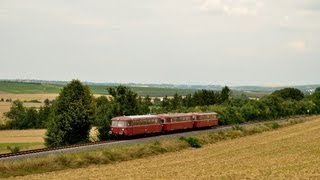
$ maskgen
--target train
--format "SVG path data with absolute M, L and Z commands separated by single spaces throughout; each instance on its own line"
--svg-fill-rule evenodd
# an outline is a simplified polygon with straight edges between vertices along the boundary
M 218 117 L 217 113 L 213 112 L 208 112 L 204 113 L 198 112 L 196 113 L 177 113 L 169 114 L 147 115 L 121 116 L 115 117 L 111 119 L 111 127 L 109 133 L 112 138 L 119 138 L 140 136 L 144 136 L 164 133 L 162 134 L 180 131 L 200 129 L 206 128 L 210 128 L 214 127 L 218 125 Z

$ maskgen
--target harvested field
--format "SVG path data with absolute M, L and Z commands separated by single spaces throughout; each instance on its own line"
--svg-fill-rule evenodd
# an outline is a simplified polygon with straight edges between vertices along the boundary
M 33 149 L 42 148 L 44 147 L 44 140 L 46 129 L 33 129 L 31 130 L 0 130 L 0 153 L 5 153 L 10 151 L 7 148 L 7 146 L 14 147 L 20 147 L 21 150 Z M 97 140 L 97 128 L 93 127 L 90 132 L 90 139 L 94 141 Z
M 47 99 L 51 100 L 55 99 L 58 95 L 59 94 L 19 94 L 5 93 L 1 93 L 0 91 L 0 99 L 3 98 L 4 100 L 11 99 L 12 101 L 17 100 L 24 102 L 23 104 L 27 107 L 35 107 L 37 108 L 43 105 L 44 100 Z M 4 119 L 3 114 L 4 113 L 9 111 L 12 104 L 11 102 L 0 102 L 0 124 L 3 123 Z M 43 103 L 40 103 L 25 102 L 23 101 L 30 101 L 33 100 L 37 100 Z M 99 94 L 94 94 L 95 98 L 96 97 L 102 96 Z
M 45 134 L 46 129 L 41 129 L 37 130 L 0 130 L 0 153 L 6 153 L 11 151 L 7 149 L 8 146 L 13 147 L 19 147 L 20 150 L 26 150 L 30 149 L 43 148 L 44 146 L 44 140 L 43 138 Z
M 0 93 L 0 99 L 2 98 L 6 100 L 7 99 L 17 100 L 26 101 L 34 100 L 38 100 L 42 101 L 46 99 L 52 100 L 56 98 L 59 95 L 55 93 L 56 94 L 21 94 L 5 93 Z
M 205 146 L 199 149 L 189 149 L 178 152 L 171 153 L 135 160 L 105 165 L 97 165 L 86 168 L 73 169 L 21 177 L 16 178 L 23 179 L 243 179 L 247 178 L 260 179 L 308 179 L 312 178 L 316 179 L 320 178 L 320 119 L 318 116 L 315 120 L 275 130 L 241 138 L 223 141 L 213 144 Z
M 45 134 L 46 130 L 44 129 L 38 129 L 36 130 L 1 130 L 0 133 L 0 143 L 26 143 L 37 142 L 44 143 L 43 138 Z

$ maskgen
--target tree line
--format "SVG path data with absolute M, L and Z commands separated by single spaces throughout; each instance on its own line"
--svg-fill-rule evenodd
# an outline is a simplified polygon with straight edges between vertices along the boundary
M 156 98 L 152 99 L 148 96 L 144 97 L 139 96 L 129 88 L 124 86 L 110 87 L 106 89 L 111 96 L 102 96 L 95 98 L 92 94 L 88 86 L 84 85 L 78 80 L 73 80 L 63 88 L 58 97 L 51 103 L 47 101 L 44 106 L 39 109 L 24 107 L 22 102 L 18 101 L 14 101 L 10 111 L 4 114 L 8 120 L 4 128 L 16 129 L 35 128 L 47 128 L 45 141 L 47 146 L 51 147 L 72 144 L 89 141 L 89 133 L 92 126 L 96 126 L 99 132 L 98 137 L 101 141 L 109 139 L 109 132 L 112 117 L 126 115 L 151 114 L 174 112 L 198 112 L 213 111 L 218 113 L 219 117 L 219 123 L 222 125 L 243 123 L 249 121 L 266 120 L 296 115 L 311 114 L 320 114 L 320 88 L 317 88 L 315 92 L 311 95 L 305 95 L 300 90 L 293 88 L 287 88 L 276 91 L 269 95 L 258 100 L 246 98 L 232 98 L 230 89 L 226 86 L 220 91 L 204 90 L 199 90 L 194 93 L 183 96 L 176 93 L 173 97 Z

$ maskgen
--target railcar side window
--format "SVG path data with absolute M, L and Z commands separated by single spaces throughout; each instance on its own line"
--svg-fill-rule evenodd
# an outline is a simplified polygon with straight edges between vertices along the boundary
M 118 127 L 125 127 L 127 124 L 127 122 L 125 121 L 119 121 L 118 123 Z
M 112 126 L 115 127 L 126 127 L 128 124 L 128 122 L 126 121 L 112 121 Z

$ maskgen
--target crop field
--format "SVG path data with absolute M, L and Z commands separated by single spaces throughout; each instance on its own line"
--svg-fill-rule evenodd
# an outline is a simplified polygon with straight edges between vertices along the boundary
M 47 99 L 51 100 L 55 99 L 58 95 L 59 94 L 22 94 L 4 93 L 0 93 L 0 99 L 3 98 L 4 100 L 9 99 L 13 100 L 11 101 L 18 100 L 19 100 L 23 102 L 25 107 L 34 107 L 38 108 L 43 105 L 44 100 Z M 4 118 L 2 114 L 9 111 L 12 104 L 11 102 L 0 102 L 0 124 L 3 123 Z M 34 103 L 29 101 L 36 100 L 40 102 L 42 103 Z M 99 94 L 94 94 L 95 98 L 96 97 L 102 96 Z
M 32 142 L 33 143 L 35 142 L 40 143 L 44 143 L 43 138 L 45 134 L 46 130 L 44 129 L 34 129 L 30 130 L 1 130 L 0 133 L 0 143 L 28 143 Z
M 222 141 L 196 149 L 188 149 L 177 152 L 148 157 L 140 159 L 105 165 L 94 165 L 87 168 L 71 169 L 48 173 L 17 177 L 19 179 L 246 179 L 244 178 L 261 179 L 316 179 L 320 178 L 320 118 L 318 117 L 313 120 L 275 130 L 240 138 Z
M 43 148 L 44 146 L 44 142 L 43 138 L 46 130 L 42 129 L 38 129 L 40 130 L 1 130 L 0 133 L 0 153 L 4 153 L 9 152 L 11 151 L 7 149 L 8 145 L 10 147 L 17 147 L 21 150 L 26 150 L 30 149 Z
M 46 129 L 32 129 L 28 130 L 0 130 L 0 153 L 5 153 L 10 151 L 7 148 L 7 146 L 14 147 L 19 147 L 21 151 L 22 150 L 41 148 L 45 147 L 44 146 L 44 140 Z M 90 132 L 90 136 L 92 140 L 96 140 L 97 138 L 97 130 L 96 128 L 92 128 Z
M 30 83 L 8 82 L 6 82 L 0 81 L 0 94 L 2 93 L 21 94 L 56 94 L 60 92 L 64 85 L 58 84 L 52 84 Z M 140 96 L 144 96 L 148 95 L 152 97 L 162 97 L 166 95 L 171 96 L 175 94 L 176 92 L 181 95 L 184 95 L 189 94 L 194 92 L 196 90 L 190 89 L 181 89 L 171 88 L 149 87 L 136 87 L 130 86 L 130 88 Z M 107 89 L 108 86 L 98 85 L 89 85 L 90 88 L 93 94 L 101 94 L 105 95 L 108 94 Z

